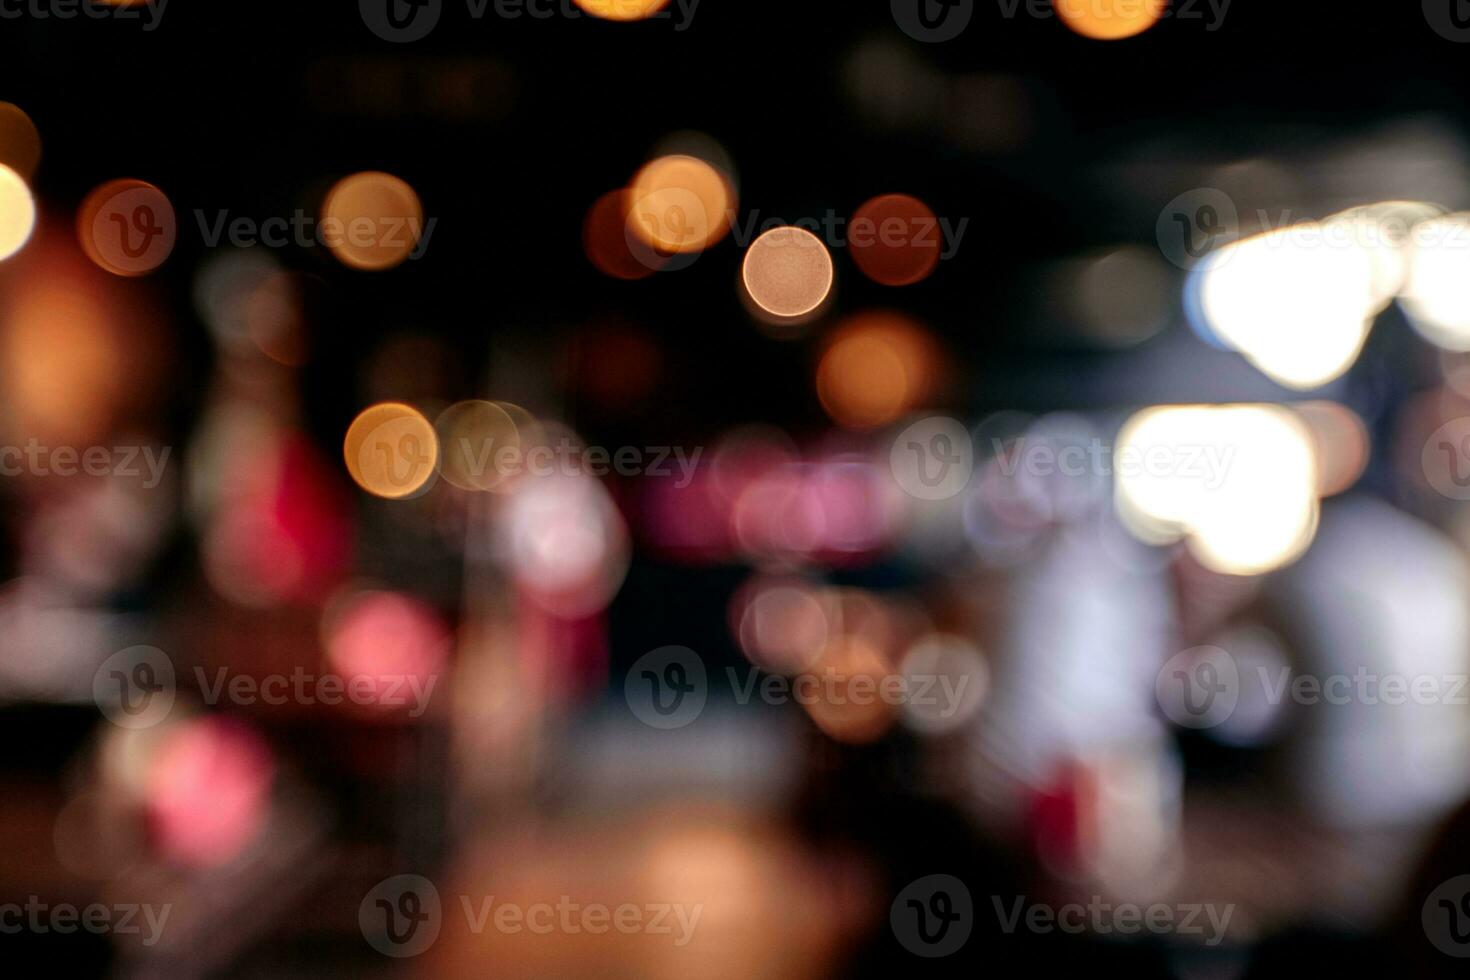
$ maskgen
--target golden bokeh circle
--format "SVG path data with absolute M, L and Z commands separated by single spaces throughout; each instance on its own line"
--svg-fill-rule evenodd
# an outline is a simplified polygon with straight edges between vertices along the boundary
M 940 359 L 933 340 L 923 328 L 902 314 L 875 312 L 850 317 L 834 331 L 818 364 L 816 382 L 819 399 L 830 416 L 841 425 L 855 429 L 871 428 L 891 423 L 909 411 L 922 406 L 935 388 Z
M 439 445 L 439 472 L 452 486 L 469 491 L 495 490 L 519 469 L 520 437 L 516 423 L 501 404 L 483 400 L 466 400 L 450 406 L 434 422 Z
M 423 209 L 418 195 L 405 180 L 384 172 L 371 171 L 354 174 L 339 181 L 326 195 L 321 212 L 323 241 L 336 257 L 347 266 L 364 271 L 381 271 L 393 268 L 407 259 L 417 246 L 424 223 Z
M 749 297 L 761 310 L 773 316 L 787 318 L 801 317 L 815 310 L 827 299 L 833 285 L 833 263 L 827 248 L 815 234 L 802 228 L 785 226 L 767 231 L 757 238 L 747 250 L 742 267 L 742 282 Z
M 735 206 L 733 187 L 727 177 L 711 164 L 694 156 L 675 154 L 653 159 L 636 174 L 629 189 L 628 235 L 660 251 L 675 254 L 698 253 L 719 241 L 730 229 L 729 215 Z
M 1094 40 L 1120 40 L 1141 34 L 1160 20 L 1169 0 L 1052 0 L 1060 21 L 1077 33 Z
M 591 15 L 602 19 L 625 22 L 635 21 L 649 18 L 667 6 L 670 0 L 574 0 L 577 6 Z
M 7 259 L 20 250 L 29 240 L 36 224 L 37 211 L 35 202 L 30 190 L 22 176 L 10 167 L 0 164 L 0 261 Z
M 344 459 L 350 475 L 363 490 L 386 499 L 403 499 L 414 495 L 426 488 L 438 465 L 439 445 L 434 426 L 415 408 L 399 402 L 386 402 L 371 406 L 360 413 L 350 426 L 344 440 Z

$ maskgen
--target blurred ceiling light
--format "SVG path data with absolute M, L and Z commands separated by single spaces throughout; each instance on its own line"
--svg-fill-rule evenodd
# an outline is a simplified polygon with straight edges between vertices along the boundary
M 372 406 L 360 413 L 350 426 L 344 440 L 344 457 L 349 474 L 360 487 L 369 493 L 389 499 L 402 499 L 413 495 L 425 488 L 438 463 L 440 448 L 434 428 L 419 411 L 403 403 L 387 402 Z
M 735 538 L 748 557 L 790 561 L 808 558 L 821 548 L 826 530 L 826 518 L 820 500 L 806 479 L 807 464 L 791 463 L 760 473 L 744 486 L 732 507 L 731 524 Z
M 350 558 L 352 530 L 345 503 L 330 466 L 308 438 L 237 410 L 219 413 L 198 439 L 190 470 L 192 489 L 206 518 L 202 559 L 209 582 L 219 594 L 237 605 L 263 609 L 285 602 L 312 604 L 323 600 L 338 583 Z
M 304 314 L 301 297 L 302 280 L 294 273 L 280 271 L 269 276 L 253 288 L 245 297 L 243 313 L 247 332 L 257 351 L 284 367 L 299 367 L 306 362 L 308 355 Z
M 649 18 L 667 6 L 670 0 L 574 0 L 577 6 L 593 16 L 607 20 L 628 22 Z
M 631 200 L 629 190 L 621 189 L 604 194 L 591 206 L 584 220 L 582 235 L 584 251 L 589 261 L 603 274 L 622 280 L 636 280 L 648 277 L 665 265 L 668 260 L 640 237 L 628 233 Z
M 771 672 L 790 676 L 810 668 L 820 656 L 829 636 L 827 612 L 815 589 L 804 580 L 763 577 L 750 580 L 732 597 L 731 608 L 736 636 L 742 650 L 754 665 Z
M 376 271 L 391 269 L 406 260 L 415 249 L 424 228 L 424 214 L 419 197 L 407 182 L 391 174 L 373 171 L 354 174 L 341 180 L 328 192 L 321 209 L 323 239 L 334 255 L 344 264 L 354 269 Z
M 831 335 L 817 368 L 816 388 L 823 406 L 833 419 L 847 428 L 861 429 L 882 426 L 923 405 L 936 389 L 940 355 L 930 335 L 913 321 L 898 313 L 879 312 L 855 315 L 842 323 Z
M 1129 419 L 1118 436 L 1112 460 L 1118 515 L 1136 536 L 1151 544 L 1165 544 L 1185 537 L 1192 553 L 1207 567 L 1222 574 L 1259 575 L 1294 561 L 1309 546 L 1317 526 L 1320 479 L 1311 431 L 1289 408 L 1270 405 L 1232 405 L 1228 406 L 1163 406 L 1143 410 Z
M 194 307 L 208 328 L 215 341 L 225 352 L 236 355 L 249 353 L 253 346 L 249 296 L 281 271 L 277 263 L 265 249 L 237 249 L 223 251 L 207 259 L 195 277 L 193 292 Z
M 926 735 L 939 735 L 955 731 L 967 724 L 975 717 L 988 693 L 989 669 L 978 647 L 967 638 L 951 634 L 931 633 L 922 637 L 909 647 L 900 664 L 899 673 L 906 679 L 909 696 L 904 699 L 904 719 L 908 727 Z
M 41 156 L 41 141 L 39 133 L 33 121 L 20 107 L 8 102 L 0 102 L 0 164 L 9 167 L 27 181 L 33 178 Z
M 1319 387 L 1343 374 L 1359 355 L 1381 301 L 1375 292 L 1375 263 L 1372 251 L 1358 242 L 1327 230 L 1320 223 L 1306 223 L 1268 232 L 1226 246 L 1208 255 L 1192 274 L 1198 285 L 1199 310 L 1211 332 L 1278 383 L 1301 390 Z
M 599 612 L 609 603 L 625 577 L 629 560 L 629 544 L 623 519 L 600 481 L 586 476 L 556 473 L 518 482 L 506 508 L 500 514 L 500 531 L 507 549 L 508 560 L 518 583 L 538 605 L 559 617 L 573 619 Z
M 1133 246 L 1124 246 L 1068 265 L 1065 286 L 1071 315 L 1090 338 L 1110 346 L 1130 346 L 1142 342 L 1160 331 L 1168 318 L 1170 278 L 1162 260 L 1156 251 Z
M 439 473 L 452 485 L 462 490 L 495 490 L 513 473 L 504 465 L 507 459 L 518 459 L 521 448 L 520 437 L 515 423 L 504 407 L 482 399 L 458 402 L 440 414 L 434 424 L 440 448 Z
M 792 226 L 785 226 L 764 232 L 748 248 L 742 264 L 742 280 L 746 294 L 759 310 L 781 320 L 800 318 L 820 308 L 831 292 L 833 281 L 833 263 L 827 248 L 814 233 Z
M 1162 17 L 1169 0 L 1052 0 L 1059 17 L 1066 26 L 1086 37 L 1099 40 L 1117 40 L 1135 36 L 1150 28 Z
M 117 293 L 114 281 L 84 260 L 72 238 L 54 229 L 49 236 L 40 237 L 24 259 L 25 269 L 0 296 L 0 401 L 7 410 L 0 426 L 13 426 L 12 433 L 79 446 L 104 437 L 125 408 L 149 397 L 160 359 L 157 311 L 139 305 L 138 298 Z
M 226 718 L 209 717 L 189 720 L 166 732 L 149 766 L 146 795 L 149 824 L 160 850 L 173 861 L 196 866 L 217 866 L 235 857 L 259 835 L 266 823 L 274 772 L 274 761 L 268 744 L 251 729 Z
M 849 249 L 854 261 L 867 277 L 882 285 L 905 286 L 920 282 L 932 274 L 938 263 L 944 246 L 939 223 L 931 209 L 922 200 L 906 194 L 886 194 L 868 200 L 855 211 L 848 226 Z
M 1320 480 L 1318 491 L 1320 497 L 1332 496 L 1350 489 L 1365 472 L 1371 453 L 1370 437 L 1366 424 L 1356 412 L 1338 403 L 1329 401 L 1312 401 L 1294 404 L 1293 408 L 1312 433 Z
M 1323 220 L 1327 240 L 1336 246 L 1354 245 L 1368 251 L 1374 263 L 1373 292 L 1376 311 L 1385 308 L 1404 287 L 1409 273 L 1415 229 L 1423 223 L 1443 216 L 1446 209 L 1430 203 L 1410 201 L 1388 201 L 1348 209 Z
M 897 716 L 897 706 L 891 693 L 894 689 L 893 672 L 880 652 L 870 642 L 854 637 L 837 638 L 826 647 L 820 660 L 806 676 L 817 694 L 799 699 L 815 724 L 830 737 L 843 743 L 864 744 L 875 741 L 890 729 Z
M 1458 213 L 1422 222 L 1412 230 L 1407 275 L 1400 302 L 1414 328 L 1429 341 L 1442 348 L 1454 351 L 1470 351 L 1470 282 L 1465 274 L 1470 260 L 1470 214 Z
M 628 233 L 638 241 L 669 254 L 696 254 L 714 244 L 729 231 L 736 206 L 733 188 L 728 178 L 711 164 L 694 156 L 676 154 L 653 159 L 636 174 L 629 188 Z
M 0 164 L 0 261 L 10 258 L 24 247 L 29 240 L 36 224 L 37 210 L 33 196 L 23 177 L 15 170 L 5 164 Z
M 393 592 L 371 591 L 353 594 L 330 604 L 323 616 L 323 641 L 331 667 L 349 684 L 364 684 L 353 679 L 366 678 L 369 700 L 379 709 L 404 709 L 421 715 L 427 706 L 414 692 L 432 692 L 429 682 L 445 668 L 451 633 L 431 607 L 413 598 Z

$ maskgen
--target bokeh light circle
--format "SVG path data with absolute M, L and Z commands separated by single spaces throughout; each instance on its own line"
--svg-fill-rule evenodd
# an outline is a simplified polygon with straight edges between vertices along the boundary
M 344 441 L 344 458 L 350 475 L 361 488 L 372 494 L 389 499 L 400 499 L 412 496 L 424 489 L 435 472 L 439 455 L 439 445 L 435 429 L 419 411 L 403 403 L 389 402 L 372 406 L 360 413 L 350 426 Z
M 17 253 L 28 242 L 35 227 L 37 213 L 36 204 L 29 188 L 20 174 L 8 166 L 0 164 L 0 262 Z
M 749 246 L 742 267 L 742 280 L 747 294 L 760 310 L 778 318 L 797 318 L 813 312 L 829 297 L 833 282 L 833 263 L 827 248 L 816 235 L 807 230 L 791 226 L 785 226 L 764 232 Z
M 424 215 L 419 197 L 409 184 L 396 176 L 381 172 L 362 172 L 344 178 L 331 189 L 323 202 L 321 234 L 326 245 L 343 264 L 363 271 L 383 271 L 402 264 L 417 247 L 424 224 Z

